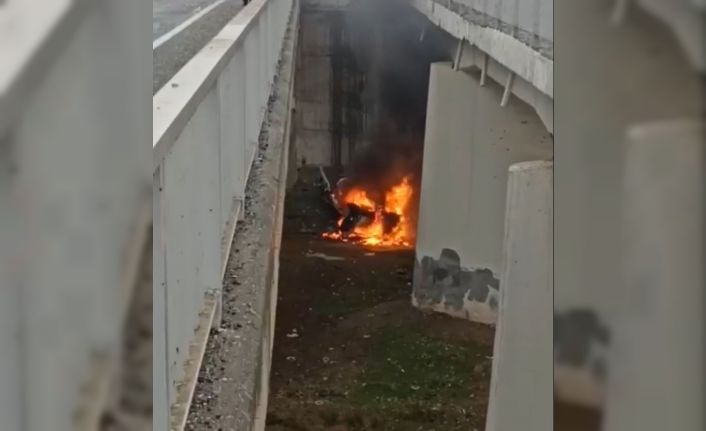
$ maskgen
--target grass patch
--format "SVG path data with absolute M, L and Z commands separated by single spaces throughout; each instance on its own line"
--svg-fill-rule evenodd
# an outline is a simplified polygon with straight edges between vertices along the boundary
M 481 349 L 470 345 L 458 345 L 427 336 L 420 328 L 404 327 L 389 327 L 382 330 L 374 336 L 366 368 L 360 380 L 351 391 L 351 400 L 365 406 L 386 409 L 395 409 L 402 406 L 414 407 L 419 415 L 428 414 L 435 411 L 437 405 L 445 404 L 457 399 L 468 399 L 471 392 L 474 365 L 479 361 Z

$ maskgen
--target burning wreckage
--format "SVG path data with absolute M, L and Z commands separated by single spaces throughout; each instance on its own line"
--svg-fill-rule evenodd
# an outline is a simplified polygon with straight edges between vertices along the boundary
M 332 187 L 324 171 L 320 169 L 325 194 L 327 199 L 339 214 L 336 231 L 323 233 L 323 236 L 328 239 L 359 243 L 367 246 L 388 247 L 402 247 L 407 248 L 413 246 L 415 231 L 412 221 L 411 213 L 414 190 L 409 176 L 403 176 L 399 182 L 384 192 L 380 198 L 375 198 L 376 194 L 362 186 L 354 184 L 352 180 L 346 177 L 342 178 Z

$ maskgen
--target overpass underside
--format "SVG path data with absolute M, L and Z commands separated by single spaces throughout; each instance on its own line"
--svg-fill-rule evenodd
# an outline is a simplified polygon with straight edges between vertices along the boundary
M 475 393 L 480 404 L 460 407 L 475 411 L 456 425 L 510 429 L 517 422 L 504 408 L 531 413 L 537 429 L 548 428 L 551 418 L 551 219 L 552 155 L 551 90 L 546 81 L 552 70 L 545 39 L 541 48 L 520 45 L 507 48 L 526 59 L 522 66 L 506 61 L 489 40 L 494 37 L 506 44 L 511 37 L 500 28 L 479 34 L 475 44 L 470 33 L 457 34 L 427 9 L 432 3 L 350 1 L 340 3 L 301 1 L 291 100 L 291 128 L 284 137 L 289 152 L 267 146 L 265 158 L 287 157 L 287 202 L 284 211 L 284 228 L 279 276 L 264 300 L 246 301 L 255 307 L 253 316 L 272 317 L 278 301 L 277 323 L 262 334 L 274 330 L 275 348 L 271 354 L 272 337 L 263 334 L 261 359 L 254 361 L 226 351 L 247 351 L 235 338 L 242 329 L 215 334 L 202 374 L 214 382 L 249 362 L 264 367 L 256 397 L 224 397 L 192 407 L 193 427 L 252 423 L 255 428 L 283 429 L 299 420 L 288 413 L 292 401 L 286 394 L 300 387 L 346 387 L 352 383 L 327 375 L 321 384 L 321 370 L 310 363 L 323 361 L 322 369 L 336 363 L 364 363 L 362 376 L 373 374 L 375 360 L 332 350 L 339 338 L 370 340 L 357 348 L 370 353 L 391 324 L 398 330 L 415 327 L 424 314 L 413 309 L 431 310 L 470 322 L 464 327 L 450 320 L 433 321 L 441 333 L 396 332 L 390 343 L 437 339 L 446 327 L 461 332 L 484 334 L 474 341 L 460 335 L 467 348 L 481 349 L 489 359 L 495 338 L 495 356 L 523 356 L 522 368 L 508 360 L 500 370 L 497 361 L 482 360 L 465 388 Z M 373 200 L 408 179 L 412 197 L 402 213 L 412 230 L 407 242 L 385 247 L 366 246 L 352 236 L 346 242 L 322 238 L 337 229 L 338 214 L 326 197 L 341 181 L 366 192 Z M 363 418 L 365 427 L 377 414 L 348 399 L 341 401 L 331 394 L 294 409 L 311 419 L 323 415 L 320 423 L 299 423 L 307 429 Z M 238 236 L 247 237 L 247 229 L 236 232 L 229 268 L 240 268 L 228 273 L 237 283 L 224 282 L 223 320 L 225 328 L 238 328 L 239 317 L 228 317 L 234 309 L 249 322 L 240 297 L 250 264 L 241 260 L 250 248 L 238 244 Z M 345 331 L 361 313 L 375 314 L 388 315 L 362 335 Z M 225 382 L 196 385 L 196 400 L 233 386 Z M 493 336 L 503 302 L 501 290 L 518 286 L 514 297 L 505 298 L 506 324 Z M 441 403 L 453 410 L 459 401 L 441 392 Z M 240 413 L 214 422 L 210 409 L 217 409 L 222 419 L 232 410 Z M 332 418 L 324 409 L 358 412 Z M 525 400 L 528 391 L 545 391 L 547 396 Z M 520 371 L 530 364 L 538 370 L 528 377 Z M 420 382 L 411 387 L 424 387 L 424 372 L 418 371 Z M 351 388 L 350 392 L 364 398 L 365 390 Z M 265 125 L 261 136 L 270 136 L 271 126 Z M 252 218 L 270 220 L 255 210 Z M 436 354 L 449 347 L 438 343 Z M 283 171 L 274 176 L 285 182 Z
M 275 430 L 302 419 L 285 415 L 287 402 L 302 395 L 294 386 L 318 387 L 321 399 L 295 400 L 296 410 L 313 414 L 328 409 L 316 426 L 308 422 L 291 425 L 312 429 L 348 421 L 350 426 L 366 427 L 373 424 L 334 412 L 343 407 L 331 400 L 341 395 L 326 389 L 334 383 L 331 375 L 312 374 L 311 360 L 327 366 L 361 359 L 337 352 L 335 344 L 349 336 L 372 340 L 355 346 L 363 351 L 376 344 L 376 333 L 351 332 L 350 316 L 398 315 L 397 328 L 421 310 L 453 317 L 440 325 L 457 328 L 462 321 L 469 333 L 490 334 L 482 348 L 494 349 L 473 379 L 485 401 L 468 424 L 488 430 L 552 429 L 555 383 L 565 399 L 595 408 L 601 404 L 605 370 L 603 322 L 586 299 L 588 276 L 569 281 L 567 270 L 557 272 L 568 287 L 554 310 L 553 236 L 558 229 L 570 236 L 607 208 L 576 198 L 592 178 L 580 156 L 591 152 L 590 133 L 564 141 L 565 174 L 576 180 L 556 196 L 582 210 L 558 227 L 554 224 L 553 12 L 551 2 L 537 0 L 525 9 L 510 1 L 497 8 L 466 1 L 299 0 L 291 3 L 293 13 L 278 70 L 280 80 L 272 99 L 257 114 L 243 113 L 247 149 L 257 148 L 236 176 L 243 189 L 234 196 L 235 219 L 225 216 L 223 283 L 213 294 L 208 319 L 222 329 L 211 333 L 195 394 L 185 423 L 197 430 L 215 426 Z M 570 339 L 582 345 L 553 345 L 555 318 L 585 331 Z M 399 277 L 361 277 L 382 269 Z M 373 286 L 383 279 L 392 289 L 382 293 Z M 588 410 L 584 419 L 596 424 L 596 410 Z M 249 99 L 246 81 L 235 87 Z M 376 301 L 348 296 L 351 289 Z M 262 162 L 263 169 L 250 169 L 249 160 Z M 405 195 L 402 206 L 387 201 Z M 596 348 L 583 349 L 593 336 Z M 255 51 L 245 42 L 245 56 Z M 554 360 L 562 371 L 554 377 Z M 221 174 L 228 173 L 228 165 L 220 164 Z M 246 65 L 245 77 L 255 76 Z M 407 392 L 421 388 L 415 382 Z
M 334 287 L 345 278 L 358 296 L 342 302 L 337 328 L 345 328 L 349 317 L 388 308 L 384 315 L 400 315 L 396 331 L 425 317 L 417 309 L 441 312 L 468 323 L 441 320 L 423 334 L 410 329 L 406 343 L 413 347 L 423 340 L 433 340 L 432 356 L 454 347 L 442 343 L 444 328 L 455 328 L 462 345 L 470 334 L 484 334 L 461 349 L 489 350 L 481 358 L 488 358 L 495 338 L 495 357 L 520 357 L 537 370 L 529 376 L 514 362 L 483 359 L 475 365 L 464 390 L 472 390 L 478 404 L 457 425 L 511 430 L 515 417 L 531 415 L 537 429 L 548 429 L 551 418 L 551 243 L 552 127 L 551 48 L 545 37 L 536 37 L 532 47 L 513 37 L 520 22 L 508 27 L 499 19 L 490 26 L 473 21 L 456 3 L 390 1 L 383 3 L 368 1 L 330 2 L 304 0 L 291 3 L 292 13 L 277 69 L 268 106 L 257 115 L 223 103 L 244 90 L 246 103 L 257 94 L 245 83 L 228 84 L 229 76 L 253 76 L 249 58 L 256 43 L 278 46 L 255 26 L 258 42 L 245 41 L 236 61 L 216 80 L 219 105 L 211 105 L 208 96 L 187 127 L 199 131 L 198 121 L 206 121 L 208 109 L 218 106 L 221 120 L 221 157 L 237 156 L 224 140 L 244 126 L 246 164 L 233 170 L 222 161 L 220 194 L 228 198 L 230 180 L 244 188 L 229 199 L 220 198 L 221 252 L 221 270 L 222 288 L 209 292 L 197 315 L 199 322 L 188 355 L 167 349 L 167 356 L 175 356 L 167 385 L 175 385 L 170 399 L 172 428 L 196 429 L 229 428 L 276 429 L 283 414 L 279 398 L 267 414 L 270 389 L 287 393 L 287 380 L 293 366 L 303 354 L 287 350 L 293 347 L 315 349 L 308 331 L 330 333 L 329 328 L 306 327 L 309 316 L 318 316 L 339 294 Z M 385 248 L 367 244 L 358 236 L 339 231 L 345 214 L 337 214 L 330 195 L 357 189 L 381 206 L 400 187 L 410 193 L 396 209 L 386 208 L 396 239 L 382 238 Z M 321 264 L 313 268 L 330 287 L 309 309 L 291 309 L 293 300 L 308 274 L 293 275 L 296 268 L 308 268 L 313 259 Z M 291 254 L 300 239 L 289 221 L 293 217 L 314 225 L 305 229 L 307 248 Z M 366 217 L 352 219 L 354 234 L 379 217 L 373 208 Z M 326 265 L 345 268 L 363 259 L 337 278 L 325 279 Z M 380 270 L 396 275 L 355 282 L 359 274 Z M 419 371 L 406 393 L 429 384 L 425 372 Z M 374 346 L 387 330 L 378 326 L 364 335 Z M 376 298 L 368 312 L 360 308 L 360 295 Z M 440 401 L 455 411 L 456 402 L 441 392 Z M 325 204 L 307 192 L 322 187 Z M 336 362 L 334 353 L 319 352 L 327 364 Z M 281 320 L 275 323 L 276 302 L 282 302 Z M 178 177 L 163 178 L 165 193 Z M 375 291 L 373 286 L 385 281 L 391 290 Z M 529 391 L 547 393 L 524 401 Z M 330 215 L 319 224 L 312 221 L 327 211 Z M 500 293 L 518 285 L 514 297 Z M 298 204 L 311 210 L 294 216 Z M 495 328 L 505 306 L 505 324 Z M 284 184 L 291 196 L 284 208 Z M 267 12 L 258 12 L 262 30 Z M 165 153 L 166 173 L 173 156 Z M 180 90 L 167 84 L 163 94 Z M 535 23 L 549 26 L 546 15 Z M 243 12 L 263 7 L 257 2 Z M 280 263 L 281 241 L 285 260 Z M 263 125 L 256 135 L 255 123 Z
M 704 92 L 704 0 L 347 0 L 251 0 L 233 17 L 223 28 L 164 85 L 155 74 L 152 115 L 147 113 L 149 50 L 137 31 L 144 18 L 130 1 L 58 2 L 42 9 L 29 2 L 4 2 L 0 15 L 16 29 L 0 81 L 0 221 L 5 226 L 0 299 L 0 413 L 4 430 L 84 430 L 343 429 L 548 430 L 554 396 L 554 429 L 622 431 L 703 430 L 703 288 Z M 147 139 L 152 119 L 153 153 L 126 164 Z M 562 68 L 554 80 L 554 53 Z M 554 83 L 561 98 L 554 113 Z M 553 46 L 554 21 L 561 39 Z

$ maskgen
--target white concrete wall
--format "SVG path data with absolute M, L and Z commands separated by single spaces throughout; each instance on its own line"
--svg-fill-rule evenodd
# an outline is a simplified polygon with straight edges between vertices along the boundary
M 36 430 L 70 431 L 95 428 L 108 402 L 112 371 L 119 366 L 122 329 L 150 220 L 151 185 L 149 177 L 150 93 L 150 49 L 139 29 L 149 27 L 149 15 L 134 1 L 48 2 L 6 2 L 0 7 L 3 53 L 0 93 L 0 286 L 0 427 L 5 431 Z M 58 13 L 50 25 L 43 20 L 47 11 Z M 4 57 L 11 52 L 19 57 Z
M 242 212 L 246 184 L 253 164 L 286 30 L 296 2 L 291 0 L 253 0 L 238 14 L 153 97 L 154 275 L 154 426 L 154 430 L 183 429 L 210 328 L 218 323 L 222 282 L 237 220 Z
M 431 67 L 417 240 L 417 258 L 414 284 L 415 304 L 486 323 L 494 322 L 497 308 L 497 288 L 501 265 L 508 169 L 511 164 L 523 161 L 551 159 L 552 155 L 552 141 L 533 109 L 514 97 L 505 109 L 499 105 L 503 89 L 490 81 L 484 88 L 479 85 L 478 78 L 463 71 L 454 71 L 448 63 L 434 63 Z M 435 272 L 440 260 L 451 259 L 450 279 L 432 282 L 428 271 Z M 444 258 L 441 251 L 445 249 L 449 250 Z
M 508 189 L 499 313 L 494 345 L 493 364 L 486 426 L 485 431 L 550 430 L 553 424 L 553 359 L 552 355 L 553 333 L 553 204 L 553 167 L 551 162 L 525 162 L 510 166 L 509 170 Z

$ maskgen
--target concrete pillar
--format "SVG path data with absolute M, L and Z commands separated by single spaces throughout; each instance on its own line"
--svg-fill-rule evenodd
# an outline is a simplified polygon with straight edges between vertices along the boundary
M 330 29 L 330 16 L 340 12 L 327 12 L 313 9 L 301 11 L 301 31 L 297 56 L 297 79 L 295 85 L 295 96 L 297 103 L 295 114 L 296 133 L 294 146 L 296 158 L 296 166 L 309 165 L 330 166 L 333 158 L 331 129 L 332 117 L 332 58 L 329 54 L 331 50 Z
M 633 127 L 628 133 L 623 182 L 622 228 L 624 248 L 623 272 L 625 276 L 618 296 L 619 316 L 611 326 L 614 342 L 611 346 L 605 409 L 605 431 L 672 430 L 696 431 L 705 429 L 703 410 L 706 385 L 703 366 L 705 357 L 704 306 L 706 295 L 704 291 L 704 186 L 706 177 L 704 167 L 706 124 L 693 121 L 666 121 Z
M 486 431 L 551 430 L 553 422 L 553 365 L 552 354 L 553 332 L 553 234 L 552 230 L 553 218 L 552 162 L 534 161 L 514 164 L 509 170 L 507 205 L 505 221 L 505 236 L 501 282 L 502 289 L 495 340 Z
M 449 63 L 435 63 L 431 65 L 416 250 L 413 304 L 421 308 L 434 310 L 483 323 L 494 323 L 496 318 L 504 225 L 508 169 L 510 165 L 523 161 L 549 159 L 552 155 L 552 140 L 533 109 L 514 97 L 506 108 L 501 108 L 502 87 L 490 82 L 482 88 L 479 83 L 479 72 L 454 71 Z
M 599 3 L 579 0 L 557 1 L 554 10 L 557 35 L 561 35 L 554 47 L 554 58 L 561 58 L 562 72 L 554 75 L 555 112 L 555 319 L 555 384 L 558 400 L 598 407 L 605 405 L 605 375 L 611 371 L 605 354 L 618 347 L 610 330 L 616 317 L 623 313 L 615 294 L 621 290 L 622 229 L 619 222 L 624 197 L 619 188 L 624 168 L 625 130 L 639 121 L 690 116 L 703 116 L 703 81 L 689 64 L 672 31 L 631 4 L 628 10 L 629 16 L 618 32 L 609 19 L 609 9 Z M 665 75 L 674 84 L 665 86 Z

